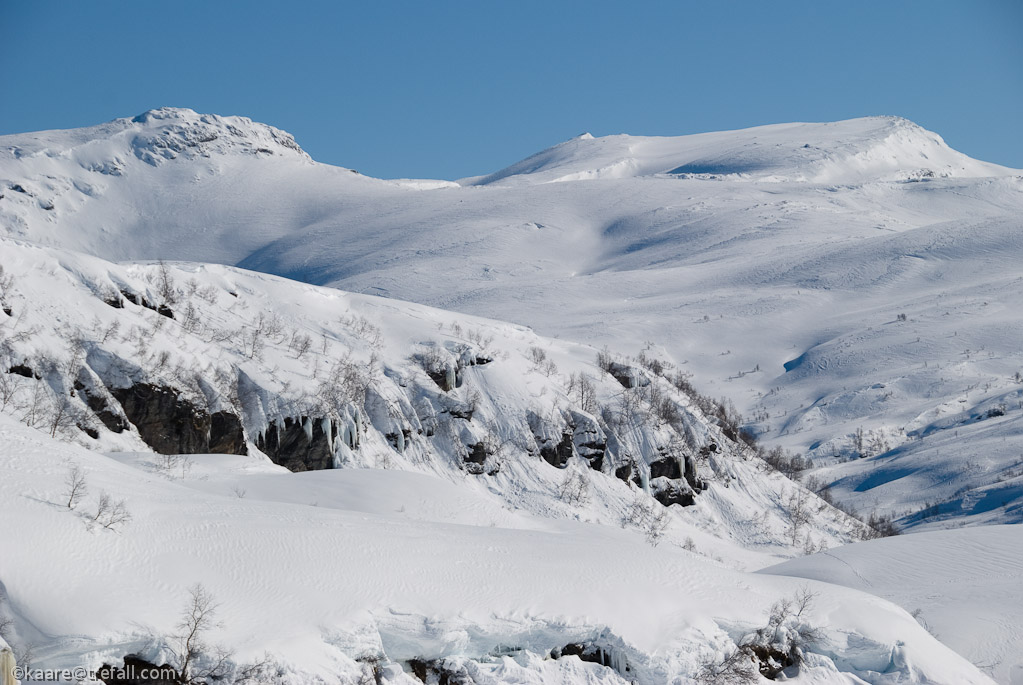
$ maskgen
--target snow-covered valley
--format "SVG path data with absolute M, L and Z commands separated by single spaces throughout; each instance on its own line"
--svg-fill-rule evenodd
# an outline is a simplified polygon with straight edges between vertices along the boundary
M 180 662 L 174 634 L 195 583 L 216 598 L 219 626 L 207 636 L 232 652 L 221 667 L 237 682 L 639 683 L 740 682 L 789 677 L 801 682 L 1021 682 L 1019 526 L 1023 518 L 1023 368 L 1021 172 L 969 159 L 910 121 L 881 117 L 826 124 L 792 124 L 677 138 L 579 137 L 493 174 L 459 181 L 381 180 L 313 162 L 287 133 L 244 119 L 165 109 L 91 128 L 0 137 L 0 364 L 0 623 L 15 651 L 49 667 L 113 664 L 133 653 L 155 664 Z M 740 429 L 812 460 L 799 481 L 777 472 Z M 851 510 L 914 533 L 866 542 L 879 533 L 818 497 L 815 491 Z M 977 582 L 956 602 L 944 601 L 950 585 L 994 567 L 999 582 Z M 76 475 L 88 484 L 78 501 L 67 492 Z

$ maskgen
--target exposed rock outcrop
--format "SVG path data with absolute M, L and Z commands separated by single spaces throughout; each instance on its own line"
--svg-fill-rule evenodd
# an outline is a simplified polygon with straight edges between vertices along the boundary
M 137 383 L 129 387 L 109 388 L 112 395 L 120 404 L 127 418 L 137 429 L 142 439 L 156 452 L 162 454 L 185 454 L 218 453 L 247 454 L 240 418 L 230 412 L 218 412 L 215 427 L 213 419 L 205 408 L 184 397 L 175 388 L 144 383 Z
M 334 442 L 339 436 L 337 424 L 327 418 L 312 418 L 303 416 L 295 418 L 285 418 L 280 424 L 276 421 L 271 421 L 266 431 L 256 437 L 256 446 L 274 462 L 294 472 L 335 468 L 335 455 Z
M 640 370 L 632 366 L 618 362 L 610 362 L 606 368 L 607 370 L 624 388 L 628 389 L 646 386 L 650 384 L 649 378 Z
M 179 685 L 181 682 L 175 669 L 168 665 L 158 666 L 135 655 L 126 655 L 123 660 L 123 666 L 116 666 L 109 664 L 104 664 L 96 673 L 97 679 L 108 685 Z

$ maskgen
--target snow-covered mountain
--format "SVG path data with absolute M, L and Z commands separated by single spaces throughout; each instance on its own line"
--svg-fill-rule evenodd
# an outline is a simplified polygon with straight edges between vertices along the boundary
M 491 175 L 461 180 L 463 184 L 483 185 L 524 183 L 528 184 L 665 175 L 687 177 L 709 177 L 768 182 L 791 181 L 842 185 L 889 180 L 895 181 L 939 177 L 977 177 L 1000 176 L 1012 173 L 1010 169 L 974 160 L 949 148 L 939 136 L 899 117 L 872 117 L 833 123 L 799 123 L 763 126 L 737 131 L 717 132 L 670 138 L 621 135 L 598 138 L 585 134 L 549 149 Z
M 1021 172 L 969 159 L 912 122 L 885 116 L 826 124 L 790 124 L 674 138 L 580 136 L 490 175 L 457 181 L 381 180 L 312 161 L 288 133 L 248 120 L 167 108 L 85 129 L 0 137 L 0 356 L 2 457 L 0 545 L 23 550 L 32 536 L 60 543 L 38 555 L 0 556 L 0 622 L 20 650 L 34 641 L 47 664 L 112 663 L 133 652 L 155 663 L 174 662 L 174 623 L 190 584 L 199 581 L 219 599 L 234 666 L 270 650 L 277 675 L 258 669 L 267 682 L 417 682 L 639 682 L 727 682 L 755 662 L 772 678 L 798 642 L 804 682 L 988 682 L 986 676 L 929 636 L 908 614 L 867 591 L 912 611 L 917 597 L 890 583 L 882 593 L 832 572 L 825 555 L 750 574 L 795 555 L 840 547 L 850 567 L 884 549 L 941 557 L 946 538 L 848 544 L 873 532 L 774 470 L 741 439 L 733 400 L 764 443 L 805 451 L 814 461 L 812 486 L 864 514 L 891 514 L 907 529 L 1023 521 L 1023 409 Z M 939 636 L 1003 681 L 1015 684 L 1014 623 L 999 631 L 1001 649 L 975 649 L 978 631 L 962 602 L 943 616 Z M 975 595 L 994 615 L 1021 600 L 992 587 Z M 88 479 L 88 495 L 73 508 L 61 503 L 74 472 Z M 818 595 L 804 617 L 783 607 L 804 588 Z M 1016 539 L 1011 526 L 990 541 L 1001 564 Z M 122 499 L 133 520 L 104 528 Z M 945 581 L 922 567 L 921 586 Z
M 177 259 L 238 265 L 313 283 L 397 298 L 527 324 L 539 332 L 635 353 L 649 342 L 689 370 L 705 393 L 730 397 L 765 438 L 810 453 L 821 466 L 867 455 L 818 474 L 857 510 L 886 509 L 908 526 L 919 524 L 922 509 L 955 519 L 1019 521 L 1018 448 L 1004 437 L 1019 434 L 1020 317 L 1023 181 L 1020 172 L 970 159 L 946 146 L 938 136 L 900 118 L 878 117 L 826 124 L 792 124 L 676 138 L 578 137 L 489 176 L 454 182 L 381 181 L 311 161 L 286 133 L 246 120 L 164 108 L 90 129 L 0 137 L 0 222 L 9 235 L 113 259 Z M 959 432 L 973 437 L 943 448 Z

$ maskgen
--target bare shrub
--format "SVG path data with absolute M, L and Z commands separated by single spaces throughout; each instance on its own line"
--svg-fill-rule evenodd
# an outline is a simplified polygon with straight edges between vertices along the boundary
M 260 312 L 254 325 L 250 329 L 243 331 L 243 339 L 247 356 L 251 359 L 260 359 L 267 339 L 273 340 L 282 334 L 284 326 L 280 317 L 275 312 L 268 315 Z
M 174 651 L 179 665 L 177 681 L 185 685 L 199 685 L 224 679 L 230 671 L 230 654 L 224 650 L 210 645 L 207 641 L 208 632 L 219 625 L 215 619 L 219 606 L 209 591 L 200 583 L 189 588 L 189 599 L 178 626 L 179 633 L 175 637 Z
M 66 499 L 66 507 L 73 510 L 77 506 L 87 493 L 87 484 L 84 471 L 78 464 L 72 464 L 69 468 L 65 478 L 65 489 L 63 494 Z
M 823 638 L 821 632 L 806 622 L 804 615 L 812 606 L 817 594 L 804 587 L 792 597 L 781 600 L 771 607 L 766 626 L 742 638 L 733 652 L 721 664 L 709 663 L 704 665 L 696 675 L 698 682 L 716 685 L 744 685 L 760 682 L 760 676 L 774 681 L 785 669 L 801 667 L 805 659 L 806 652 Z
M 158 268 L 156 276 L 156 288 L 164 304 L 171 305 L 177 304 L 179 297 L 179 292 L 167 266 L 162 260 L 158 264 Z
M 798 489 L 791 493 L 785 504 L 789 517 L 788 536 L 793 547 L 798 544 L 802 529 L 812 521 L 812 514 L 810 505 L 811 501 L 810 493 L 803 489 Z
M 596 389 L 590 377 L 584 373 L 580 373 L 570 375 L 568 387 L 568 393 L 577 403 L 582 410 L 592 414 L 598 411 L 597 394 Z
M 103 528 L 113 530 L 122 525 L 129 522 L 132 518 L 124 500 L 120 500 L 115 502 L 109 494 L 105 492 L 101 492 L 97 505 L 97 510 L 91 521 L 100 524 Z
M 365 400 L 366 392 L 371 382 L 367 365 L 361 364 L 353 359 L 349 351 L 332 366 L 326 378 L 320 382 L 317 392 L 317 397 L 322 405 L 329 411 L 341 412 L 350 403 L 361 407 Z
M 574 469 L 566 475 L 565 479 L 559 489 L 559 495 L 562 500 L 571 505 L 576 506 L 582 506 L 588 503 L 590 499 L 590 485 L 589 480 L 583 471 L 578 469 Z

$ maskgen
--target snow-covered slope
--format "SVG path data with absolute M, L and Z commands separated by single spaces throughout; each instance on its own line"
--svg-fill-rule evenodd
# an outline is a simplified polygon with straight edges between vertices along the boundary
M 120 265 L 73 253 L 5 239 L 0 242 L 5 267 L 0 355 L 0 410 L 53 436 L 96 450 L 265 454 L 294 470 L 346 467 L 395 468 L 425 472 L 496 495 L 504 506 L 527 509 L 542 516 L 582 518 L 617 525 L 635 506 L 652 507 L 656 500 L 688 504 L 672 537 L 708 540 L 706 552 L 750 568 L 806 548 L 838 545 L 870 532 L 768 467 L 743 444 L 730 439 L 714 405 L 689 395 L 686 376 L 608 352 L 601 368 L 595 348 L 541 338 L 523 327 L 211 265 L 179 264 Z M 801 506 L 813 521 L 794 524 L 788 502 L 803 499 Z M 581 492 L 563 492 L 571 480 Z M 195 430 L 167 428 L 192 423 Z
M 253 663 L 267 651 L 272 662 L 264 682 L 349 682 L 414 683 L 412 659 L 470 683 L 685 683 L 707 663 L 719 662 L 740 638 L 766 623 L 772 603 L 808 589 L 819 594 L 794 624 L 812 625 L 821 631 L 799 680 L 813 682 L 980 684 L 991 682 L 973 666 L 935 640 L 903 610 L 866 593 L 817 582 L 735 572 L 680 548 L 649 546 L 627 529 L 576 522 L 533 519 L 527 527 L 505 512 L 491 511 L 489 525 L 467 525 L 449 516 L 448 486 L 429 477 L 397 472 L 320 471 L 307 474 L 280 473 L 232 458 L 203 459 L 201 474 L 169 480 L 139 461 L 112 458 L 58 442 L 0 416 L 4 457 L 0 462 L 0 536 L 5 548 L 32 552 L 0 557 L 5 616 L 14 613 L 14 642 L 36 642 L 35 659 L 51 668 L 98 667 L 134 652 L 154 663 L 170 662 L 180 613 L 189 607 L 188 586 L 198 582 L 217 601 L 216 624 L 204 637 L 230 650 L 233 664 Z M 112 531 L 88 521 L 100 490 L 124 500 L 134 519 Z M 76 465 L 87 475 L 90 496 L 73 511 L 64 506 L 65 476 Z M 548 651 L 576 643 L 603 649 L 608 667 L 569 656 L 551 661 Z M 487 503 L 468 496 L 466 506 L 485 512 Z
M 473 682 L 658 683 L 693 677 L 720 662 L 767 620 L 772 603 L 797 595 L 803 585 L 744 572 L 809 549 L 834 547 L 870 532 L 770 468 L 720 427 L 656 365 L 603 352 L 578 344 L 540 338 L 526 328 L 224 267 L 183 263 L 121 265 L 66 251 L 3 238 L 3 328 L 0 332 L 0 546 L 27 550 L 35 539 L 47 541 L 36 553 L 0 556 L 0 619 L 14 619 L 4 632 L 20 651 L 32 644 L 39 665 L 96 667 L 135 652 L 153 663 L 174 662 L 172 634 L 190 585 L 199 582 L 220 601 L 218 637 L 243 665 L 267 650 L 287 682 L 348 682 L 376 662 L 380 682 L 409 683 L 416 666 L 469 674 Z M 822 635 L 807 645 L 803 677 L 820 682 L 988 682 L 975 668 L 928 636 L 904 611 L 864 594 L 813 583 L 818 596 L 804 615 L 786 617 L 782 631 L 811 623 Z M 549 651 L 577 644 L 603 651 L 605 665 L 547 657 Z M 100 511 L 102 495 L 123 504 L 128 521 Z M 68 480 L 77 471 L 86 482 L 83 498 L 68 495 Z
M 879 490 L 873 461 L 861 459 L 822 473 L 858 509 L 886 508 L 913 526 L 912 510 L 941 501 L 954 518 L 973 516 L 972 502 L 1015 472 L 1019 450 L 1008 437 L 1019 433 L 1016 373 L 1023 369 L 1019 316 L 1023 177 L 1019 172 L 969 159 L 946 146 L 938 136 L 900 118 L 878 117 L 826 124 L 794 124 L 676 138 L 579 137 L 488 177 L 451 183 L 380 181 L 312 162 L 283 133 L 243 119 L 211 117 L 186 110 L 158 110 L 91 129 L 3 137 L 0 146 L 0 223 L 8 234 L 114 259 L 162 258 L 213 261 L 528 324 L 539 332 L 634 353 L 652 341 L 662 354 L 685 366 L 705 392 L 731 397 L 764 438 L 811 453 L 821 464 L 898 448 L 885 461 L 913 458 L 914 482 Z M 983 445 L 984 458 L 957 459 L 979 442 L 940 447 L 974 417 L 1005 404 L 1004 430 Z M 994 520 L 1020 520 L 1010 511 L 993 515 Z M 868 450 L 853 445 L 861 428 Z
M 893 601 L 914 614 L 934 635 L 992 675 L 999 682 L 1014 685 L 1023 682 L 1023 615 L 1006 607 L 1019 607 L 1023 602 L 1023 525 L 1005 525 L 930 532 L 859 543 L 783 563 L 762 572 L 827 581 L 866 591 Z

